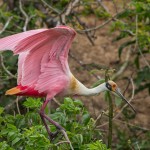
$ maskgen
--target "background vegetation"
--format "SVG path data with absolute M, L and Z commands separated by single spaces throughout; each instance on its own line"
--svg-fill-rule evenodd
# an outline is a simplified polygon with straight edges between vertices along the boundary
M 119 43 L 117 48 L 118 55 L 115 61 L 113 68 L 108 65 L 103 64 L 103 66 L 98 62 L 93 61 L 90 65 L 85 63 L 77 57 L 76 53 L 70 53 L 70 58 L 74 60 L 79 66 L 75 72 L 82 70 L 89 72 L 92 77 L 98 80 L 93 86 L 100 84 L 105 76 L 103 72 L 107 72 L 111 79 L 118 81 L 123 81 L 122 86 L 126 86 L 123 94 L 128 93 L 129 101 L 136 105 L 137 116 L 119 100 L 114 97 L 110 98 L 107 92 L 103 98 L 108 106 L 109 100 L 112 99 L 114 107 L 113 118 L 108 122 L 110 115 L 108 107 L 101 108 L 99 115 L 94 115 L 91 109 L 87 109 L 81 101 L 76 99 L 66 98 L 60 103 L 56 101 L 51 104 L 47 109 L 47 114 L 60 123 L 65 128 L 74 149 L 79 150 L 104 150 L 109 148 L 121 150 L 126 149 L 137 150 L 150 149 L 150 127 L 144 124 L 144 118 L 150 116 L 142 116 L 143 122 L 142 124 L 138 122 L 138 115 L 142 111 L 141 105 L 145 102 L 143 112 L 149 113 L 150 102 L 145 103 L 149 96 L 150 90 L 150 55 L 150 1 L 148 0 L 117 0 L 104 1 L 100 0 L 30 0 L 0 0 L 0 37 L 1 37 L 32 29 L 36 29 L 45 27 L 48 28 L 53 27 L 59 24 L 65 24 L 70 26 L 76 30 L 80 34 L 88 39 L 89 45 L 94 46 L 101 30 L 106 30 L 106 25 L 114 45 L 117 41 Z M 16 85 L 17 69 L 17 56 L 12 57 L 12 52 L 0 53 L 0 107 L 0 149 L 4 150 L 21 149 L 31 150 L 34 149 L 45 150 L 49 149 L 68 150 L 70 149 L 64 138 L 60 134 L 57 138 L 50 142 L 45 129 L 39 117 L 38 112 L 43 100 L 30 98 L 26 98 L 6 97 L 4 94 L 6 90 Z M 113 120 L 113 127 L 106 126 Z M 135 101 L 139 95 L 141 103 Z M 54 132 L 56 130 L 54 126 L 49 125 Z M 112 128 L 113 134 L 109 133 Z M 76 44 L 81 44 L 81 40 Z M 116 69 L 115 73 L 112 69 Z M 88 19 L 93 21 L 88 21 Z

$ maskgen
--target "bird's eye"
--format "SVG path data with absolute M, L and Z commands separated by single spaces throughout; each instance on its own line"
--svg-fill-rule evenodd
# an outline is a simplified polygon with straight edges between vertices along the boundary
M 117 87 L 115 86 L 117 85 L 113 84 L 113 88 Z
M 108 83 L 106 83 L 106 87 L 111 91 L 112 89 L 111 85 Z

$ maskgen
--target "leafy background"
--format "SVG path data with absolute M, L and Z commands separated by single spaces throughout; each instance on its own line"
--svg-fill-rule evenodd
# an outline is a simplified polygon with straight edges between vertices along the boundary
M 90 87 L 97 85 L 105 78 L 106 69 L 109 69 L 108 73 L 111 79 L 116 81 L 124 94 L 131 102 L 137 112 L 136 116 L 128 107 L 124 109 L 124 103 L 113 96 L 112 96 L 114 108 L 113 129 L 111 149 L 149 149 L 150 131 L 150 122 L 149 117 L 150 109 L 150 61 L 149 51 L 150 45 L 150 0 L 132 0 L 113 0 L 109 1 L 91 0 L 43 0 L 39 1 L 33 0 L 28 0 L 18 1 L 10 0 L 6 1 L 0 0 L 0 37 L 1 37 L 28 30 L 46 27 L 50 28 L 62 23 L 64 23 L 74 28 L 78 33 L 73 43 L 69 57 L 69 61 L 70 67 L 75 76 L 84 84 Z M 39 117 L 38 112 L 40 106 L 43 100 L 28 98 L 28 99 L 20 97 L 17 102 L 15 95 L 11 97 L 3 95 L 6 90 L 16 85 L 17 67 L 17 56 L 13 56 L 11 52 L 5 52 L 1 54 L 0 65 L 0 104 L 2 108 L 0 110 L 0 130 L 0 149 L 6 150 L 9 149 L 60 149 L 70 149 L 68 144 L 61 142 L 65 140 L 59 133 L 58 138 L 51 142 L 49 141 L 44 127 Z M 60 123 L 66 130 L 74 149 L 90 149 L 92 150 L 107 149 L 108 145 L 108 134 L 109 130 L 108 125 L 108 101 L 104 93 L 94 97 L 80 97 L 60 99 L 59 104 L 55 102 L 51 102 L 47 109 L 47 114 Z M 52 130 L 56 130 L 51 124 Z

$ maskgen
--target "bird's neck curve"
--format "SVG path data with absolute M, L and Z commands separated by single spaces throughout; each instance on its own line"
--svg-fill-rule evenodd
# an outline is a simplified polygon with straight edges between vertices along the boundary
M 89 88 L 85 87 L 82 83 L 79 82 L 79 95 L 88 96 L 96 95 L 102 92 L 107 90 L 106 85 L 106 83 L 103 83 L 98 86 L 93 88 Z

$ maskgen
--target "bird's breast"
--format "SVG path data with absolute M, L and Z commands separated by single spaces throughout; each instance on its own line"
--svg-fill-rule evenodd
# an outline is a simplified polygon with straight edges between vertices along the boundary
M 78 88 L 79 88 L 78 86 L 78 82 L 76 78 L 72 75 L 71 74 L 69 85 L 66 91 L 66 94 L 69 95 L 74 95 L 78 93 Z

